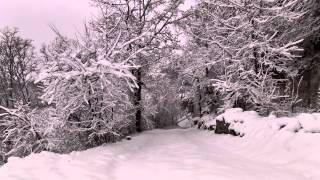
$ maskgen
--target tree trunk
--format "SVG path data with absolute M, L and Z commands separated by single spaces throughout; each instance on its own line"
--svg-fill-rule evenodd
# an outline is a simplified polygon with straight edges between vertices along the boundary
M 14 108 L 14 100 L 13 100 L 14 98 L 13 93 L 14 87 L 13 83 L 14 85 L 13 80 L 14 82 L 13 78 L 13 74 L 11 70 L 10 71 L 10 78 L 9 93 L 9 103 L 8 107 L 10 108 Z
M 201 89 L 200 83 L 200 79 L 198 78 L 196 78 L 197 85 L 198 101 L 197 99 L 198 103 L 197 101 L 198 105 L 199 116 L 201 119 L 202 115 L 202 103 L 201 105 L 202 100 Z
M 142 72 L 141 68 L 137 68 L 139 69 L 135 70 L 135 74 L 137 82 L 138 87 L 135 90 L 134 94 L 135 98 L 134 99 L 134 103 L 136 110 L 135 116 L 136 120 L 136 131 L 138 132 L 142 132 L 142 108 L 141 110 L 142 104 L 141 105 L 142 95 Z
M 197 88 L 198 88 L 198 99 L 199 113 L 199 117 L 202 118 L 202 107 L 201 103 L 202 101 L 201 88 L 199 84 Z

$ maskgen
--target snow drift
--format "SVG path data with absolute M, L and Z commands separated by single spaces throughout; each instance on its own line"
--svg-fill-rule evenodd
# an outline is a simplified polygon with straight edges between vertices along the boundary
M 202 118 L 203 123 L 205 128 L 209 128 L 213 130 L 217 130 L 217 125 L 219 122 L 223 122 L 228 125 L 228 130 L 234 130 L 237 134 L 242 136 L 247 135 L 257 135 L 256 131 L 262 131 L 266 133 L 268 131 L 272 132 L 285 131 L 289 133 L 320 133 L 320 113 L 314 113 L 310 114 L 304 113 L 298 115 L 294 117 L 282 117 L 278 118 L 272 114 L 267 117 L 263 117 L 259 116 L 257 112 L 253 111 L 244 111 L 239 108 L 227 109 L 223 114 L 216 117 L 213 115 L 208 115 Z

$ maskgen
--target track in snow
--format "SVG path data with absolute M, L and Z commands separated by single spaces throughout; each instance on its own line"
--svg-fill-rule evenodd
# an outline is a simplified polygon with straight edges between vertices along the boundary
M 0 169 L 0 179 L 7 180 L 162 180 L 166 179 L 173 180 L 233 180 L 237 179 L 242 180 L 308 180 L 307 174 L 295 171 L 280 165 L 267 163 L 247 158 L 248 156 L 233 152 L 230 148 L 230 144 L 224 148 L 224 141 L 233 139 L 239 137 L 232 137 L 222 138 L 211 133 L 206 132 L 193 129 L 183 130 L 175 129 L 173 130 L 157 130 L 146 132 L 135 137 L 130 141 L 125 140 L 115 144 L 111 144 L 82 152 L 75 152 L 68 155 L 59 155 L 46 152 L 32 155 L 24 159 L 13 159 L 6 165 Z

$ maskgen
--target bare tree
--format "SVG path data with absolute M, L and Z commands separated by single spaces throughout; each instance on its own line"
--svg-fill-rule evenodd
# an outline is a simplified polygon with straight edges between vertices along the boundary
M 26 104 L 29 100 L 29 94 L 28 83 L 26 79 L 27 75 L 31 72 L 32 68 L 32 64 L 35 57 L 34 54 L 34 48 L 30 40 L 21 38 L 18 34 L 18 30 L 16 28 L 10 29 L 11 28 L 6 28 L 1 31 L 0 38 L 0 61 L 1 65 L 0 70 L 0 88 L 1 86 L 0 95 L 0 100 L 1 105 L 12 108 L 14 105 L 15 101 L 21 100 Z

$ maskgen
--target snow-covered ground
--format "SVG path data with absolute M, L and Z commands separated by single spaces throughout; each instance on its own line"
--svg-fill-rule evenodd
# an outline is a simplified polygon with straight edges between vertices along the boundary
M 7 164 L 0 168 L 0 180 L 139 180 L 162 180 L 166 179 L 179 180 L 208 180 L 212 179 L 225 180 L 320 180 L 320 163 L 319 146 L 320 142 L 304 141 L 309 138 L 314 140 L 314 136 L 320 139 L 319 134 L 305 134 L 301 133 L 279 136 L 279 134 L 270 135 L 257 139 L 250 137 L 234 137 L 227 135 L 216 135 L 211 132 L 194 129 L 173 129 L 171 130 L 157 130 L 146 132 L 136 136 L 130 141 L 124 140 L 115 144 L 111 144 L 81 152 L 75 152 L 68 155 L 62 155 L 46 152 L 31 155 L 23 159 L 17 158 L 11 158 Z

